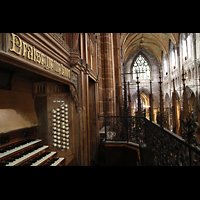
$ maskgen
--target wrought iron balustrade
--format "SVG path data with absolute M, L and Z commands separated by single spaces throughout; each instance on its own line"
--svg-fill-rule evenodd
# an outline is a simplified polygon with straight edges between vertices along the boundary
M 146 143 L 148 148 L 151 150 L 154 158 L 154 164 L 157 166 L 191 166 L 200 165 L 200 147 L 188 144 L 183 138 L 153 122 L 144 117 L 128 116 L 108 116 L 105 112 L 105 115 L 100 117 L 104 117 L 105 121 L 105 141 L 126 141 L 127 143 L 131 142 L 139 144 Z

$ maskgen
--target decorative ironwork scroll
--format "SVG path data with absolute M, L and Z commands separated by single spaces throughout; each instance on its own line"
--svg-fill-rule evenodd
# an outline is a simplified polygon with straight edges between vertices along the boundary
M 133 142 L 139 144 L 146 143 L 147 148 L 151 149 L 154 159 L 154 164 L 157 166 L 191 166 L 200 165 L 200 147 L 198 142 L 191 144 L 189 144 L 186 140 L 172 132 L 151 121 L 144 117 L 126 116 L 108 116 L 105 112 L 105 115 L 100 117 L 104 117 L 105 121 L 105 141 L 122 141 Z

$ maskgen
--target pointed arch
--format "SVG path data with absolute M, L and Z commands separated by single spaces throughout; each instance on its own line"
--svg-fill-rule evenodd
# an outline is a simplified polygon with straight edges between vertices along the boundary
M 133 60 L 132 65 L 131 63 L 131 67 L 133 74 L 133 80 L 136 79 L 136 72 L 138 72 L 140 80 L 143 79 L 150 79 L 151 75 L 151 65 L 147 57 L 141 52 L 139 52 L 135 57 Z
M 195 95 L 195 93 L 189 86 L 186 86 L 186 95 L 188 102 L 193 92 Z

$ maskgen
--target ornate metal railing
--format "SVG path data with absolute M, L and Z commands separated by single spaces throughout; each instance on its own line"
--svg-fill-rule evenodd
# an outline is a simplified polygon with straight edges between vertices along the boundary
M 105 112 L 105 115 L 100 117 L 104 117 L 105 121 L 105 141 L 126 141 L 127 143 L 132 142 L 139 144 L 146 143 L 147 147 L 151 150 L 154 158 L 154 164 L 157 166 L 193 166 L 200 165 L 200 147 L 188 144 L 183 138 L 153 122 L 144 117 L 126 116 L 108 116 Z

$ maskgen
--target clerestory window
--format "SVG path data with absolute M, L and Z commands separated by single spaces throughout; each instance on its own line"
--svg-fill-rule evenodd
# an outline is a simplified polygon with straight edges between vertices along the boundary
M 148 63 L 146 59 L 141 55 L 139 55 L 133 64 L 133 80 L 135 80 L 137 76 L 137 71 L 138 73 L 140 81 L 142 79 L 150 79 L 150 68 Z

